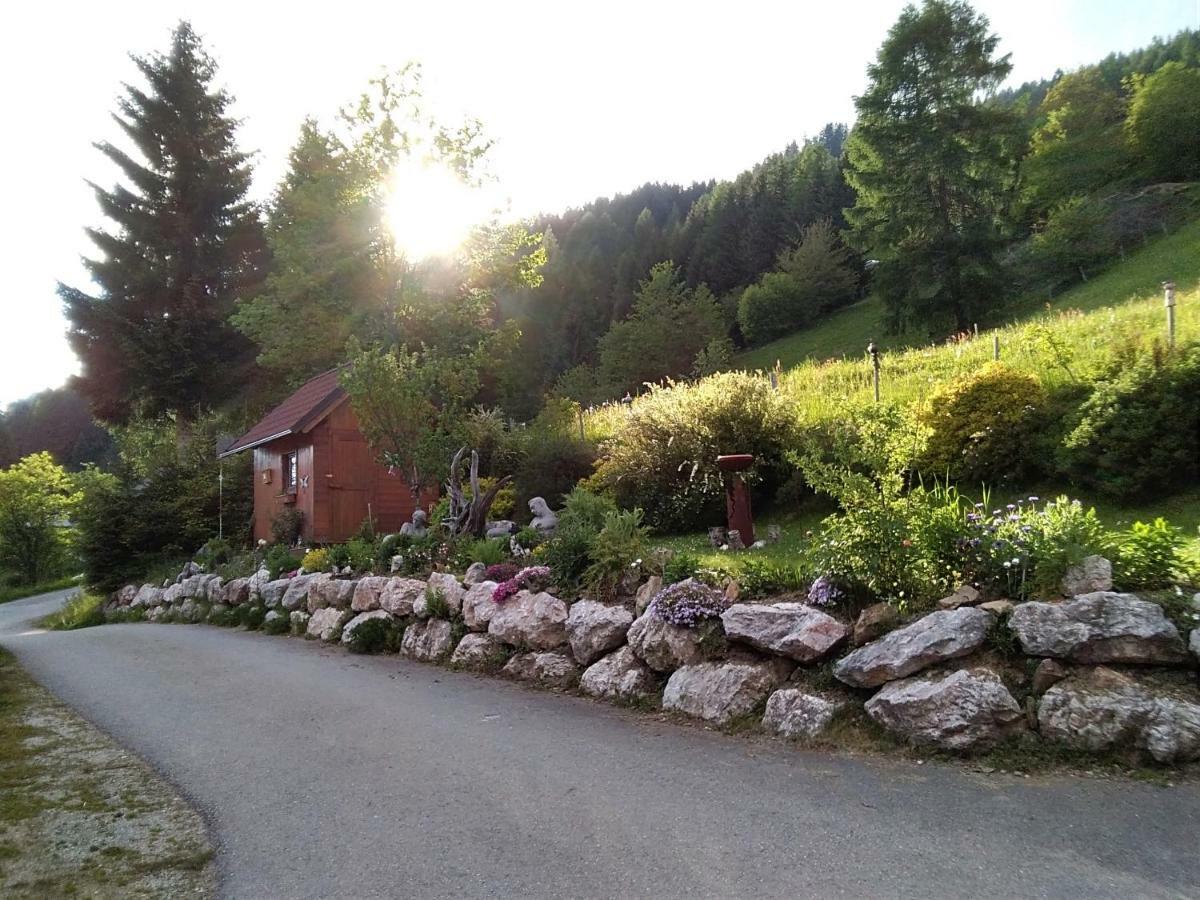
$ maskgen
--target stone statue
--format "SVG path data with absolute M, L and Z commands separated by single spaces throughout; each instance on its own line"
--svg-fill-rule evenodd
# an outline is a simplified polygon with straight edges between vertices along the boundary
M 545 500 L 540 497 L 534 497 L 529 502 L 529 508 L 533 516 L 531 526 L 541 533 L 547 535 L 552 535 L 557 528 L 558 517 L 549 507 Z
M 423 510 L 419 508 L 413 512 L 411 521 L 402 525 L 400 532 L 401 535 L 420 538 L 427 534 L 427 513 Z

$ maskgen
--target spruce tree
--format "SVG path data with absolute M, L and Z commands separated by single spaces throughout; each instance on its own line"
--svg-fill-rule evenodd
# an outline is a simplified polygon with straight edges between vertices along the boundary
M 263 241 L 256 209 L 246 200 L 251 178 L 248 155 L 237 150 L 229 94 L 214 86 L 216 66 L 187 21 L 176 27 L 168 53 L 133 58 L 146 86 L 126 85 L 114 118 L 134 148 L 128 151 L 106 141 L 95 146 L 120 169 L 125 181 L 109 190 L 91 184 L 110 226 L 86 231 L 101 253 L 84 261 L 96 288 L 94 293 L 60 284 L 59 290 L 70 325 L 69 337 L 83 368 L 78 384 L 98 418 L 115 424 L 137 415 L 155 416 L 170 413 L 185 421 L 229 398 L 243 380 L 252 358 L 248 342 L 227 323 L 238 291 L 256 277 Z

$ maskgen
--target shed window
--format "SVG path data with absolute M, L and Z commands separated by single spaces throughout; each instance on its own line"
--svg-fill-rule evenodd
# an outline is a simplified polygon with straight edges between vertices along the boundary
M 298 479 L 298 464 L 296 452 L 287 453 L 282 456 L 282 467 L 283 489 L 285 493 L 292 493 L 296 492 Z

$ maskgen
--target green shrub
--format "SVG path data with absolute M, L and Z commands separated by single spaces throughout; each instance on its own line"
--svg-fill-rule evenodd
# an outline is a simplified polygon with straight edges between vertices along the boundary
M 1180 530 L 1171 526 L 1161 516 L 1151 524 L 1135 522 L 1126 533 L 1118 537 L 1114 543 L 1113 575 L 1115 585 L 1124 590 L 1161 589 L 1170 585 L 1175 572 L 1182 562 L 1181 555 L 1183 536 Z
M 264 633 L 272 635 L 278 635 L 288 633 L 291 628 L 290 617 L 285 613 L 270 619 L 265 618 L 261 626 Z
M 69 598 L 61 609 L 42 620 L 42 626 L 52 630 L 72 630 L 106 624 L 103 607 L 104 597 L 98 594 L 86 593 L 78 593 Z
M 642 523 L 642 510 L 636 508 L 607 513 L 603 527 L 593 540 L 589 554 L 590 562 L 584 573 L 583 580 L 592 593 L 600 597 L 610 597 L 615 595 L 623 577 L 632 570 L 639 569 L 646 544 L 647 533 Z
M 294 545 L 299 539 L 303 523 L 303 513 L 294 507 L 284 507 L 271 522 L 271 534 L 272 542 L 290 547 Z
M 263 563 L 268 570 L 271 580 L 275 580 L 285 573 L 295 570 L 298 565 L 298 561 L 287 546 L 280 544 L 275 544 L 269 547 L 264 557 Z
M 684 553 L 677 553 L 664 564 L 662 574 L 663 582 L 667 585 L 683 581 L 695 577 L 701 568 L 701 562 L 697 557 Z
M 920 470 L 936 477 L 948 477 L 953 481 L 992 482 L 1024 477 L 1037 467 L 1035 436 L 1041 420 L 1039 414 L 1046 402 L 1045 392 L 1036 376 L 993 362 L 979 370 L 944 384 L 930 395 L 927 406 L 918 413 L 919 420 L 928 430 L 927 445 L 918 462 Z
M 1066 472 L 1078 482 L 1122 499 L 1145 499 L 1196 483 L 1200 476 L 1200 374 L 1200 344 L 1192 344 L 1167 354 L 1156 349 L 1133 359 L 1117 360 L 1111 372 L 1097 382 L 1090 397 L 1083 403 L 1063 446 L 1062 459 Z
M 349 652 L 363 654 L 374 654 L 382 652 L 398 653 L 405 629 L 404 624 L 396 619 L 379 617 L 362 622 L 352 631 L 348 645 Z
M 748 557 L 743 561 L 736 579 L 741 589 L 740 599 L 757 599 L 772 595 L 806 591 L 813 578 L 808 565 L 801 563 L 790 565 L 767 560 Z
M 375 565 L 376 555 L 376 547 L 373 539 L 358 536 L 345 543 L 347 563 L 354 572 L 362 573 L 371 571 Z
M 508 540 L 504 538 L 485 539 L 462 543 L 457 551 L 458 567 L 464 569 L 472 563 L 478 562 L 488 566 L 505 562 L 508 558 Z
M 451 610 L 442 591 L 427 587 L 425 593 L 425 601 L 426 609 L 430 617 L 434 618 L 445 619 L 451 618 Z
M 554 571 L 556 578 L 560 584 L 574 586 L 581 581 L 590 563 L 593 544 L 603 527 L 608 516 L 616 512 L 616 506 L 610 498 L 589 491 L 581 487 L 576 487 L 566 496 L 563 509 L 559 515 L 559 523 L 553 538 L 539 547 L 539 558 Z
M 264 606 L 257 604 L 248 604 L 238 608 L 244 610 L 241 617 L 244 625 L 251 630 L 258 630 L 262 625 L 266 614 L 266 610 Z
M 196 554 L 195 560 L 207 572 L 215 572 L 219 566 L 229 562 L 232 557 L 233 553 L 230 543 L 222 538 L 212 538 L 204 544 Z
M 528 502 L 534 497 L 543 497 L 552 507 L 556 507 L 564 496 L 583 478 L 592 473 L 596 458 L 596 450 L 591 444 L 571 435 L 558 432 L 532 429 L 525 443 L 525 453 L 515 472 L 514 512 L 519 517 L 526 515 Z
M 375 550 L 375 565 L 378 571 L 388 571 L 392 557 L 396 554 L 400 538 L 400 534 L 387 534 L 377 539 Z
M 597 480 L 624 508 L 642 507 L 647 523 L 659 529 L 689 529 L 706 520 L 718 518 L 724 502 L 724 483 L 716 462 L 717 455 L 744 452 L 755 454 L 755 466 L 741 474 L 757 493 L 769 496 L 793 470 L 784 458 L 797 438 L 796 415 L 791 405 L 762 375 L 728 371 L 696 383 L 654 387 L 634 402 L 626 415 L 618 417 L 611 437 L 604 442 L 602 459 L 597 467 Z
M 305 571 L 311 573 L 328 571 L 330 567 L 330 555 L 328 550 L 323 548 L 316 548 L 308 551 L 301 560 L 301 565 Z

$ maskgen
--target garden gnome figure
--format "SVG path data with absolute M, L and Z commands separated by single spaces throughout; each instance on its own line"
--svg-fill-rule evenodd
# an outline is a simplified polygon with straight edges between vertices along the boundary
M 413 512 L 411 521 L 402 525 L 400 532 L 401 535 L 415 537 L 424 537 L 427 533 L 427 513 L 423 510 L 419 508 Z
M 717 462 L 719 469 L 726 473 L 727 518 L 729 532 L 737 531 L 743 546 L 749 546 L 755 542 L 749 489 L 739 473 L 751 466 L 755 458 L 750 454 L 718 455 Z
M 558 517 L 549 507 L 545 500 L 540 497 L 534 497 L 529 502 L 529 507 L 533 517 L 530 525 L 543 535 L 552 535 L 557 528 Z

